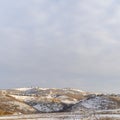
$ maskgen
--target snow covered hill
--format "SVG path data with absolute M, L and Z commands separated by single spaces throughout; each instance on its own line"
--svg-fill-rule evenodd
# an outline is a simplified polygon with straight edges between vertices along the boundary
M 42 88 L 37 87 L 33 88 L 20 88 L 5 90 L 0 90 L 1 98 L 0 96 L 0 101 L 4 101 L 0 103 L 1 106 L 5 106 L 5 110 L 3 111 L 9 111 L 8 113 L 14 114 L 17 113 L 23 114 L 32 113 L 38 113 L 65 112 L 73 112 L 88 111 L 103 110 L 120 109 L 120 96 L 112 94 L 112 95 L 97 94 L 88 92 L 85 92 L 80 90 L 68 88 L 60 89 L 50 88 Z M 14 108 L 11 107 L 14 106 Z
M 21 88 L 17 89 L 14 90 L 17 90 L 17 95 L 15 92 L 10 95 L 12 97 L 23 102 L 24 102 L 29 105 L 38 110 L 38 112 L 56 112 L 65 111 L 73 105 L 75 104 L 85 97 L 85 95 L 89 94 L 86 92 L 84 92 L 79 90 L 67 88 L 63 89 L 57 89 L 53 88 L 55 89 L 43 88 L 45 89 L 39 88 L 30 88 L 32 89 L 26 88 Z M 18 94 L 18 90 L 20 91 Z
M 111 99 L 107 96 L 103 95 L 88 95 L 90 96 L 82 100 L 78 103 L 77 103 L 73 106 L 72 107 L 70 110 L 70 111 L 74 111 L 74 112 L 82 110 L 86 111 L 84 110 L 94 110 L 92 111 L 97 110 L 104 110 L 115 109 L 120 108 L 120 106 L 119 106 L 117 101 Z

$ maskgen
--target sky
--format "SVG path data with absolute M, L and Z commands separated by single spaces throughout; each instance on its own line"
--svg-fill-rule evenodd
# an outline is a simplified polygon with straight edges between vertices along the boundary
M 34 86 L 54 88 L 76 88 L 87 91 L 108 92 L 120 92 L 120 32 L 119 34 L 120 28 L 120 1 L 116 0 L 50 0 L 0 0 L 0 83 L 1 81 L 0 87 L 1 89 L 5 88 L 27 87 Z

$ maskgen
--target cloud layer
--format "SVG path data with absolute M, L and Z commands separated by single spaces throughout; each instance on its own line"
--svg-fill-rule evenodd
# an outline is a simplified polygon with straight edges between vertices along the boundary
M 34 86 L 38 85 L 42 87 L 73 87 L 82 89 L 87 90 L 91 90 L 105 91 L 106 87 L 108 88 L 108 91 L 117 91 L 119 87 L 118 85 L 120 77 L 120 53 L 119 55 L 120 47 L 120 36 L 119 32 L 120 24 L 120 2 L 116 0 L 102 0 L 98 1 L 94 0 L 40 0 L 22 0 L 18 1 L 14 0 L 2 0 L 0 3 L 0 79 L 3 84 L 0 85 L 1 88 L 17 87 L 28 86 Z M 102 85 L 105 87 L 101 90 Z

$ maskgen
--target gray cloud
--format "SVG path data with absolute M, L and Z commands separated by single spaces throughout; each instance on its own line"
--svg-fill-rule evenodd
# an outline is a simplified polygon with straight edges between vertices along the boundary
M 42 87 L 73 87 L 82 89 L 86 90 L 90 90 L 105 91 L 107 85 L 108 91 L 117 91 L 120 83 L 119 81 L 120 75 L 119 76 L 120 69 L 119 67 L 120 63 L 119 47 L 120 45 L 119 37 L 120 38 L 119 32 L 120 20 L 119 10 L 120 3 L 116 0 L 103 0 L 99 1 L 93 0 L 89 1 L 89 0 L 83 1 L 85 0 L 50 0 L 52 1 L 46 0 L 23 0 L 19 1 L 13 0 L 2 0 L 0 3 L 0 79 L 4 83 L 0 85 L 1 88 L 18 87 L 27 86 L 33 86 L 38 85 Z

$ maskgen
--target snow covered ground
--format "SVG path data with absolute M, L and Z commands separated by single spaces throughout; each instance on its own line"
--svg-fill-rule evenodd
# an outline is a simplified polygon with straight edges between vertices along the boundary
M 74 114 L 73 113 L 69 114 L 71 113 L 50 113 L 46 114 L 34 114 L 26 115 L 12 116 L 6 116 L 0 117 L 0 120 L 22 120 L 20 119 L 25 120 L 81 120 L 79 119 L 84 117 L 83 116 Z
M 69 113 L 50 113 L 48 114 L 33 114 L 27 115 L 11 116 L 6 116 L 0 117 L 0 120 L 99 120 L 101 118 L 111 118 L 111 120 L 117 120 L 115 119 L 119 120 L 120 118 L 120 114 L 102 114 L 87 116 L 83 116 L 79 114 Z
M 104 107 L 104 110 L 107 109 L 110 104 L 112 105 L 113 104 L 114 105 L 113 101 L 111 101 L 107 98 L 105 97 L 98 96 L 88 99 L 82 101 L 81 104 L 82 105 L 86 108 L 91 109 L 103 109 Z

